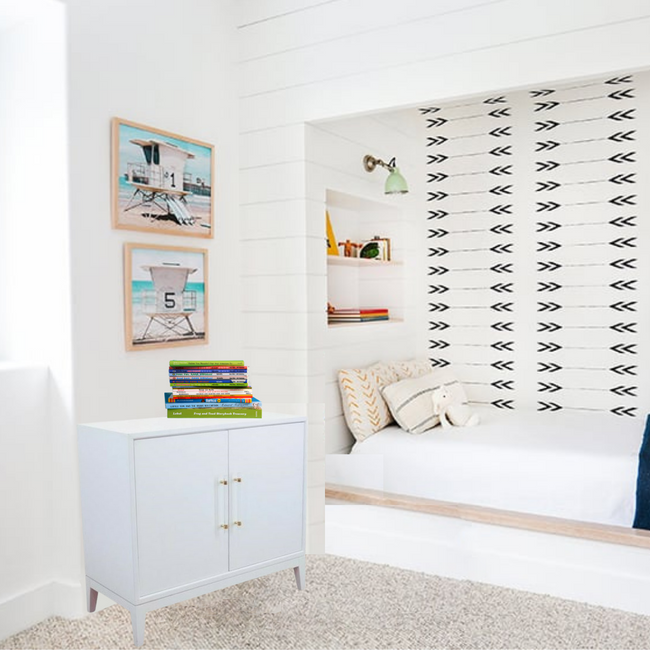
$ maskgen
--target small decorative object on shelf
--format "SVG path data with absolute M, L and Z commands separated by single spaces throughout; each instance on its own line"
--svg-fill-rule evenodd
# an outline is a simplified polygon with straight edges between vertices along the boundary
M 372 240 L 384 242 L 384 248 L 383 250 L 384 254 L 383 261 L 391 261 L 392 257 L 391 256 L 391 242 L 390 238 L 384 237 L 374 236 Z
M 348 239 L 344 242 L 338 242 L 338 246 L 343 248 L 343 257 L 358 257 L 358 251 L 362 246 Z
M 336 240 L 330 219 L 329 213 L 330 212 L 326 211 L 326 221 L 327 243 L 327 255 L 338 256 L 339 252 L 336 244 Z
M 386 261 L 386 242 L 382 240 L 381 241 L 375 240 L 371 240 L 362 244 L 359 254 L 359 257 L 367 259 L 373 259 L 382 261 Z

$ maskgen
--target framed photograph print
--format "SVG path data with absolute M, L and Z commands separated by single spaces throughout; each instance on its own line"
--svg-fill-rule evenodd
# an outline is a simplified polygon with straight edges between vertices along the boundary
M 127 351 L 208 343 L 208 250 L 202 249 L 168 246 L 126 243 L 124 249 L 125 281 L 125 330 Z
M 113 227 L 123 229 L 207 238 L 213 237 L 214 202 L 213 197 L 214 175 L 214 147 L 209 144 L 118 118 L 112 118 L 112 213 Z

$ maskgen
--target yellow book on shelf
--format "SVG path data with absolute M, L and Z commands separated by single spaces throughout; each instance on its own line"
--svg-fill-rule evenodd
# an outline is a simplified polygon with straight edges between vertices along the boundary
M 327 240 L 327 255 L 339 256 L 339 252 L 333 229 L 331 223 L 329 213 L 330 212 L 326 211 L 326 218 Z

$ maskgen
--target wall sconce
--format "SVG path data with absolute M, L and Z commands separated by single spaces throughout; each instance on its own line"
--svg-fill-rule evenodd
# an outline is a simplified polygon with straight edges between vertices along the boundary
M 380 159 L 374 157 L 370 155 L 366 155 L 363 160 L 363 166 L 367 172 L 372 172 L 379 165 L 385 168 L 389 173 L 387 180 L 386 178 L 384 194 L 404 194 L 408 192 L 408 186 L 406 181 L 400 172 L 396 165 L 395 156 L 387 163 Z

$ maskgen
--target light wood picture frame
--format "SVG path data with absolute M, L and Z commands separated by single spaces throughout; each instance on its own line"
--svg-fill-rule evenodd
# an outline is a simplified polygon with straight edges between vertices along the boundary
M 124 243 L 125 340 L 128 351 L 191 345 L 203 345 L 208 343 L 208 249 L 133 243 Z
M 115 117 L 111 124 L 112 155 L 111 164 L 112 188 L 112 224 L 114 228 L 212 239 L 214 228 L 214 146 L 208 143 Z

